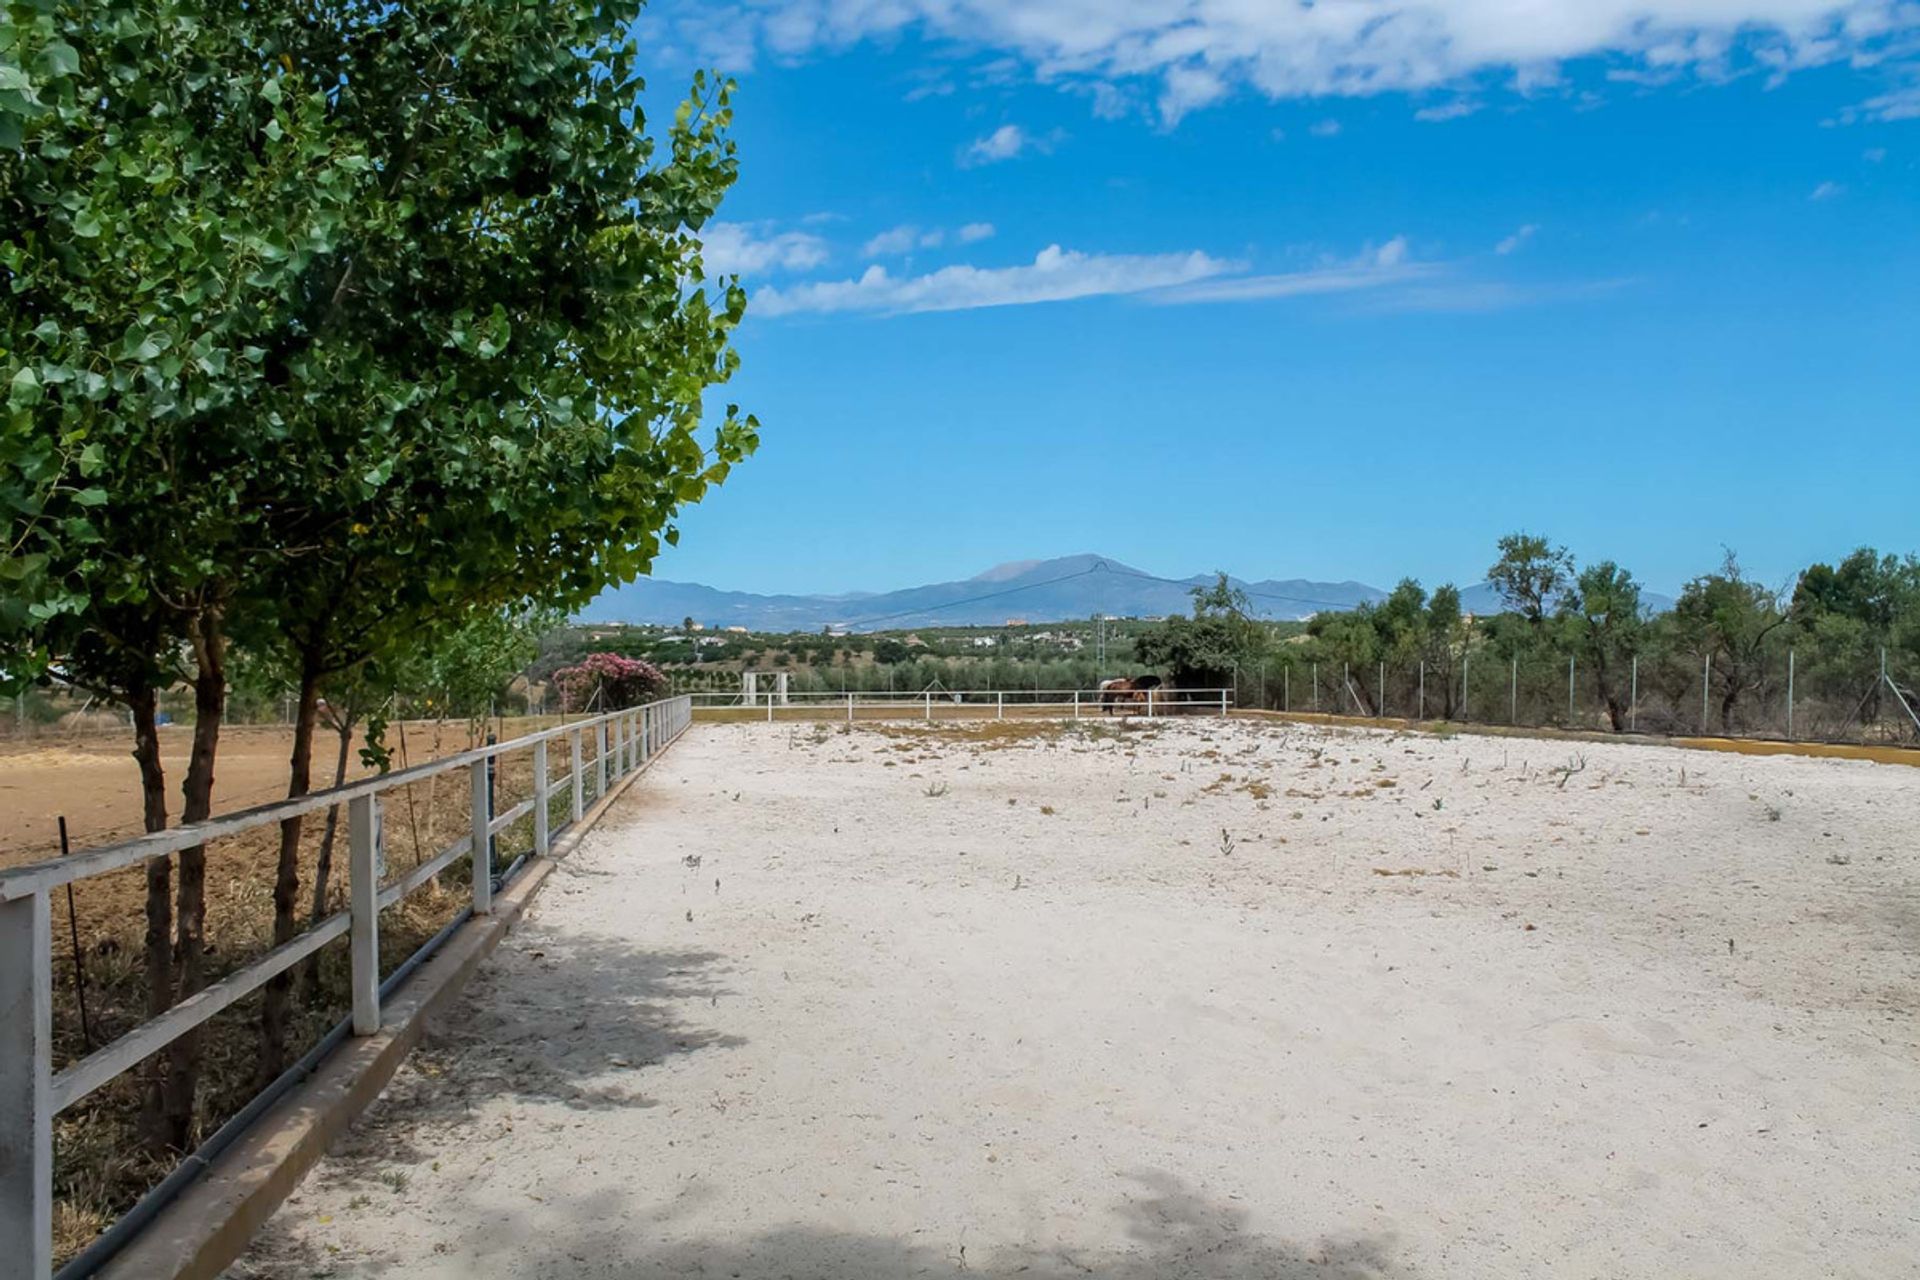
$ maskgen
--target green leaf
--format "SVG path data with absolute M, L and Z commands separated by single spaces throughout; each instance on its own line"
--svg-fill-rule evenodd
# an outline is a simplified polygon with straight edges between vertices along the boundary
M 48 44 L 41 52 L 41 68 L 49 78 L 61 78 L 77 74 L 79 67 L 79 54 L 72 46 L 64 41 L 57 40 Z
M 29 366 L 22 366 L 15 374 L 10 383 L 9 404 L 14 407 L 28 407 L 40 402 L 43 395 L 40 382 L 33 368 Z

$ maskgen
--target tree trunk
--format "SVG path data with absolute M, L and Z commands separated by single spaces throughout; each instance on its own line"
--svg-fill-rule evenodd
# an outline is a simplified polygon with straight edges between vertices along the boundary
M 1596 677 L 1597 690 L 1608 715 L 1612 733 L 1624 732 L 1625 719 L 1624 708 L 1613 685 L 1604 655 L 1597 647 L 1592 654 Z
M 310 912 L 310 924 L 316 924 L 325 917 L 332 856 L 342 806 L 335 805 L 328 809 L 317 858 Z M 315 952 L 302 965 L 298 990 L 298 1003 L 309 1007 L 317 1001 L 319 994 L 319 953 Z M 344 717 L 337 727 L 339 742 L 332 786 L 336 789 L 343 786 L 348 768 L 353 731 L 353 719 Z
M 173 997 L 172 914 L 172 858 L 158 857 L 146 861 L 145 956 L 147 975 L 147 1017 L 158 1017 L 171 1007 Z M 128 699 L 135 739 L 134 753 L 141 776 L 144 829 L 150 832 L 162 830 L 168 825 L 165 780 L 157 730 L 157 690 L 143 684 L 129 690 Z M 172 1146 L 164 1117 L 167 1055 L 154 1054 L 142 1066 L 143 1095 L 140 1128 L 142 1140 L 151 1155 L 163 1156 Z
M 211 816 L 215 759 L 224 712 L 226 639 L 219 610 L 209 607 L 195 619 L 189 631 L 195 662 L 195 721 L 189 766 L 183 786 L 182 824 L 202 821 Z M 183 999 L 201 991 L 205 981 L 205 845 L 182 850 L 179 863 L 174 963 L 177 976 L 177 998 Z M 170 1047 L 164 1111 L 167 1136 L 172 1146 L 183 1151 L 191 1147 L 195 1123 L 201 1032 L 198 1028 L 182 1035 Z
M 273 945 L 277 947 L 291 941 L 298 928 L 299 848 L 304 818 L 298 815 L 281 821 L 273 897 Z M 269 980 L 264 989 L 257 1064 L 259 1080 L 263 1087 L 284 1071 L 293 975 L 287 971 Z M 312 741 L 317 718 L 320 671 L 318 660 L 310 655 L 303 658 L 287 792 L 289 800 L 307 795 L 311 786 Z

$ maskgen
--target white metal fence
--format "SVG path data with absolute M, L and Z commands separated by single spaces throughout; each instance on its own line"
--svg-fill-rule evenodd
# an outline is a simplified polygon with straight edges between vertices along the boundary
M 349 938 L 353 1034 L 369 1036 L 380 1029 L 379 914 L 466 857 L 473 860 L 472 911 L 482 916 L 492 911 L 491 843 L 496 834 L 532 814 L 534 857 L 548 854 L 553 837 L 582 818 L 590 790 L 595 799 L 666 747 L 692 723 L 692 701 L 685 695 L 490 745 L 335 789 L 151 834 L 58 859 L 0 871 L 0 1254 L 8 1276 L 45 1280 L 52 1274 L 53 1122 L 56 1115 L 340 937 Z M 251 963 L 202 989 L 57 1073 L 52 1070 L 52 950 L 50 894 L 64 886 L 342 803 L 347 811 L 349 905 Z M 471 770 L 470 833 L 386 885 L 380 883 L 379 810 L 383 793 L 462 767 Z M 533 796 L 501 813 L 492 812 L 488 764 L 519 751 L 532 753 Z M 569 768 L 557 777 L 550 773 L 549 744 L 562 739 L 569 741 Z M 560 794 L 569 797 L 570 820 L 550 831 L 552 810 Z M 586 734 L 594 734 L 595 756 L 582 754 Z
M 1162 686 L 1137 690 L 1097 689 L 1043 689 L 804 692 L 780 692 L 766 687 L 753 692 L 689 693 L 699 711 L 734 713 L 728 718 L 745 718 L 748 714 L 771 721 L 781 719 L 968 720 L 1026 717 L 1078 718 L 1105 715 L 1158 717 L 1191 714 L 1227 714 L 1235 705 L 1231 689 L 1187 689 Z

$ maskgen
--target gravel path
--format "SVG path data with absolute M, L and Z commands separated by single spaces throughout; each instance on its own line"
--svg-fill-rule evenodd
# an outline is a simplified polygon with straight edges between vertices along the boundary
M 233 1277 L 721 1277 L 855 1280 L 968 1273 L 1000 1278 L 1914 1276 L 1920 1240 L 1920 777 L 1908 768 L 1853 762 L 1196 720 L 1139 725 L 910 727 L 700 726 L 675 747 L 559 872 L 432 1042 L 270 1225 Z

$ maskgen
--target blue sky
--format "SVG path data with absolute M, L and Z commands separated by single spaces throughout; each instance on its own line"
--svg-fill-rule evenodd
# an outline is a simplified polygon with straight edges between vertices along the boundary
M 1861 544 L 1920 551 L 1920 8 L 1904 0 L 1435 0 L 931 0 L 657 0 L 642 26 L 658 94 L 704 63 L 734 73 L 742 179 L 706 236 L 709 266 L 739 272 L 754 301 L 737 341 L 744 367 L 727 392 L 763 419 L 762 451 L 684 521 L 656 576 L 764 592 L 881 589 L 970 574 L 1000 561 L 1098 550 L 1157 573 L 1471 582 L 1482 576 L 1496 536 L 1519 527 L 1548 533 L 1586 560 L 1614 558 L 1666 593 L 1731 549 L 1768 581 Z

